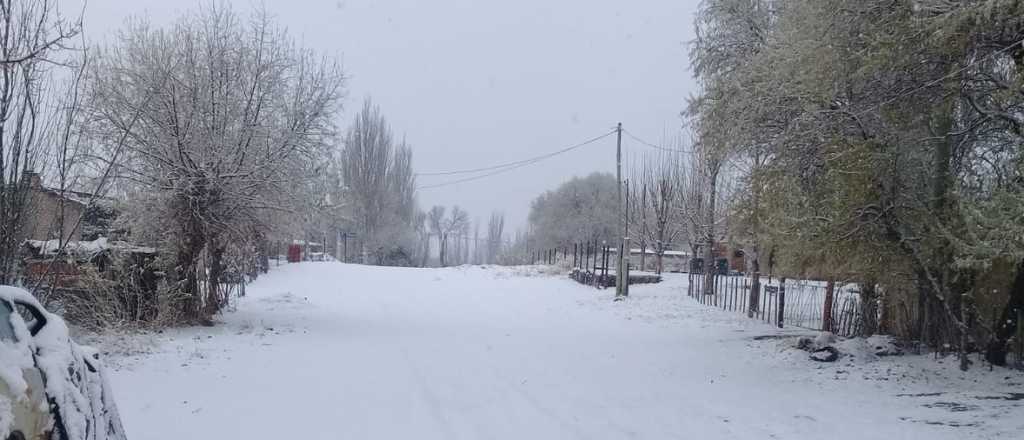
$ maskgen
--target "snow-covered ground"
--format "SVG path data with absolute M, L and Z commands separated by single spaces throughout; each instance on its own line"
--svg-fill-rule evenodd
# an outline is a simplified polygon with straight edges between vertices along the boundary
M 532 268 L 395 269 L 328 263 L 303 263 L 276 268 L 249 288 L 248 296 L 216 326 L 105 340 L 114 388 L 128 435 L 134 439 L 393 439 L 625 439 L 951 439 L 1024 437 L 1024 403 L 1009 392 L 1024 393 L 1024 375 L 1006 370 L 958 372 L 955 361 L 913 356 L 874 358 L 870 353 L 828 364 L 809 362 L 806 352 L 788 348 L 793 341 L 776 337 L 806 332 L 774 329 L 764 324 L 702 306 L 685 297 L 685 276 L 670 275 L 662 285 L 633 286 L 630 300 L 613 304 L 611 290 L 599 291 Z

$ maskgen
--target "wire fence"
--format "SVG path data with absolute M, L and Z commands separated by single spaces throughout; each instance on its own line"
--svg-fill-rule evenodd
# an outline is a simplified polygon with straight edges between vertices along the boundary
M 702 304 L 743 314 L 781 328 L 789 326 L 819 331 L 829 331 L 841 336 L 856 336 L 862 332 L 861 307 L 856 284 L 841 284 L 804 280 L 775 279 L 762 277 L 756 287 L 752 286 L 753 278 L 745 276 L 715 274 L 710 277 L 711 289 L 704 289 L 708 282 L 707 275 L 700 273 L 689 273 L 687 294 Z

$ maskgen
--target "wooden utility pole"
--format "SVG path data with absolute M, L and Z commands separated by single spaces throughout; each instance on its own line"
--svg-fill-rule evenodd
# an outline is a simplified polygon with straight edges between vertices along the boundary
M 620 121 L 617 125 L 616 131 L 617 133 L 617 162 L 616 166 L 617 188 L 617 207 L 618 231 L 623 232 L 623 236 L 619 239 L 616 272 L 616 301 L 624 299 L 628 294 L 626 287 L 628 281 L 624 279 L 623 274 L 625 273 L 624 266 L 624 258 L 626 241 L 625 228 L 623 214 L 623 193 L 621 171 L 622 153 L 621 149 L 622 143 L 622 125 Z
M 623 298 L 629 295 L 629 276 L 631 251 L 631 247 L 629 235 L 630 208 L 630 199 L 629 180 L 624 181 L 625 189 L 625 210 L 624 234 L 622 252 L 622 284 Z

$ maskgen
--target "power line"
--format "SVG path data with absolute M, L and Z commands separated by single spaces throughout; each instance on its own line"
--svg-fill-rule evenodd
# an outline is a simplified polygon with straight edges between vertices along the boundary
M 451 171 L 422 173 L 416 173 L 416 176 L 436 176 L 466 174 L 470 174 L 512 167 L 519 165 L 532 163 L 568 152 L 599 140 L 612 134 L 614 130 L 598 137 L 586 141 L 554 152 L 539 156 L 502 164 L 486 167 L 471 169 Z
M 430 189 L 443 187 L 477 180 L 503 173 L 530 165 L 535 162 L 530 162 L 503 169 L 489 173 L 477 176 L 466 178 L 430 185 L 420 186 L 416 188 L 419 190 Z
M 660 146 L 646 141 L 638 137 L 626 129 L 622 129 L 630 138 L 644 146 L 655 149 L 668 152 L 690 154 L 694 152 L 691 150 L 684 150 L 674 149 Z
M 614 130 L 586 141 L 548 154 L 505 164 L 473 170 L 454 171 L 450 172 L 441 173 L 419 174 L 422 175 L 440 175 L 461 174 L 491 170 L 496 170 L 485 174 L 455 180 L 436 184 L 426 185 L 417 187 L 418 190 L 444 187 L 477 180 L 492 176 L 517 169 L 540 162 L 547 159 L 578 149 L 596 142 L 614 134 Z

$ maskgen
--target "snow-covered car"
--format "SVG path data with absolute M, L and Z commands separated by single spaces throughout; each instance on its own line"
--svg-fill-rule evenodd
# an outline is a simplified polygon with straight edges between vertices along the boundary
M 125 436 L 111 391 L 99 361 L 98 353 L 89 347 L 79 346 L 71 340 L 67 326 L 60 317 L 46 311 L 33 296 L 24 290 L 8 286 L 0 286 L 0 440 L 123 440 Z

